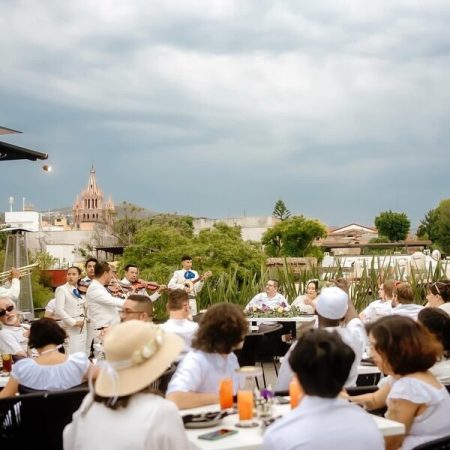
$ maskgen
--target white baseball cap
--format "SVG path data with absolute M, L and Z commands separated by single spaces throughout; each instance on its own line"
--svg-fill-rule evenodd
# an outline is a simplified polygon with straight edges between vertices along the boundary
M 348 295 L 341 289 L 337 287 L 328 287 L 321 290 L 320 294 L 316 303 L 316 310 L 319 315 L 325 318 L 336 320 L 342 319 L 346 315 L 348 308 Z

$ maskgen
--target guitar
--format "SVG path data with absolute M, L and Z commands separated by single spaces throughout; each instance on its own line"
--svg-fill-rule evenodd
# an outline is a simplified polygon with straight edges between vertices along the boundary
M 193 288 L 195 284 L 201 281 L 206 281 L 209 277 L 213 276 L 211 271 L 208 271 L 204 273 L 204 274 L 193 280 L 187 280 L 183 283 L 185 287 L 185 290 L 188 294 L 191 293 Z

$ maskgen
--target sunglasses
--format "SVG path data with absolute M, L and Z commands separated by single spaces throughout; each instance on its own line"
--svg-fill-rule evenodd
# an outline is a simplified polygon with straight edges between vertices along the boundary
M 14 305 L 11 305 L 9 306 L 4 309 L 0 310 L 0 317 L 1 317 L 5 316 L 7 312 L 12 312 L 14 309 Z

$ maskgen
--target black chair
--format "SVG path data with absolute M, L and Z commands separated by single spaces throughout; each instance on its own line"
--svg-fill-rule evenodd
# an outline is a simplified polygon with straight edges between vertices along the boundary
M 269 362 L 273 364 L 276 375 L 278 375 L 278 370 L 276 357 L 285 355 L 283 351 L 281 355 L 278 351 L 278 343 L 282 343 L 281 339 L 282 329 L 282 324 L 272 323 L 260 324 L 258 331 L 248 333 L 245 337 L 243 348 L 235 352 L 238 358 L 240 366 L 253 366 L 260 364 L 262 369 L 263 383 L 266 388 L 266 380 L 264 368 L 264 362 Z M 258 379 L 256 378 L 257 387 L 259 387 Z
M 150 385 L 151 387 L 152 388 L 160 392 L 165 395 L 166 391 L 167 391 L 168 385 L 176 370 L 176 365 L 173 365 L 165 371 L 161 376 Z
M 445 385 L 445 387 L 450 394 L 450 384 L 446 384 L 448 385 Z
M 415 450 L 450 450 L 450 435 L 448 435 L 448 436 L 431 441 L 428 442 L 417 446 L 412 449 Z
M 79 407 L 83 399 L 88 392 L 88 388 L 77 388 L 64 391 L 54 392 L 42 392 L 25 394 L 0 400 L 0 448 L 4 449 L 13 448 L 24 450 L 59 450 L 63 449 L 62 434 L 65 426 L 72 421 L 72 415 Z
M 357 386 L 371 386 L 376 385 L 380 381 L 381 375 L 380 373 L 374 373 L 372 374 L 359 374 L 356 382 Z

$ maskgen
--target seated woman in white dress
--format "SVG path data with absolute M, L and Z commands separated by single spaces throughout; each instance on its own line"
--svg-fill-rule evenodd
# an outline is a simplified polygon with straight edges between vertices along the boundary
M 315 301 L 318 295 L 319 291 L 319 283 L 317 279 L 312 279 L 307 281 L 306 286 L 306 292 L 304 295 L 300 295 L 292 302 L 291 307 L 296 307 L 300 309 L 302 313 L 311 314 L 315 314 Z
M 431 333 L 433 333 L 442 344 L 444 349 L 443 354 L 436 363 L 430 370 L 443 385 L 450 385 L 450 317 L 444 310 L 440 308 L 427 307 L 419 312 L 418 321 L 424 325 Z
M 381 318 L 368 326 L 369 336 L 374 361 L 382 372 L 389 375 L 387 381 L 379 390 L 374 393 L 351 397 L 351 400 L 362 404 L 368 409 L 377 409 L 387 405 L 386 417 L 404 424 L 406 430 L 405 435 L 386 437 L 386 449 L 391 450 L 395 449 L 410 450 L 421 444 L 449 435 L 450 396 L 446 389 L 429 370 L 443 353 L 442 344 L 421 324 L 408 317 L 396 315 Z
M 235 395 L 240 383 L 239 375 L 236 371 L 239 367 L 237 358 L 233 351 L 242 347 L 244 339 L 248 329 L 248 323 L 240 307 L 231 303 L 220 303 L 209 308 L 200 321 L 199 328 L 192 341 L 192 349 L 182 360 L 169 384 L 166 397 L 175 402 L 180 409 L 192 408 L 219 402 L 218 388 L 220 380 L 224 378 L 232 378 Z
M 21 359 L 13 365 L 10 378 L 6 386 L 0 393 L 0 398 L 12 396 L 19 392 L 21 386 L 29 390 L 60 391 L 82 384 L 86 379 L 90 364 L 86 354 L 82 352 L 71 355 L 67 355 L 59 352 L 66 337 L 66 332 L 51 318 L 42 318 L 32 323 L 30 328 L 29 343 L 30 348 L 36 349 L 39 356 L 35 359 L 31 358 Z
M 179 336 L 165 331 L 152 323 L 135 320 L 130 320 L 112 327 L 105 337 L 104 342 L 105 359 L 94 387 L 95 392 L 86 396 L 78 411 L 74 413 L 72 423 L 66 426 L 63 434 L 64 450 L 85 449 L 97 449 L 120 450 L 124 449 L 145 450 L 189 450 L 189 444 L 181 417 L 175 405 L 158 394 L 149 387 L 166 369 L 183 349 L 183 341 Z

